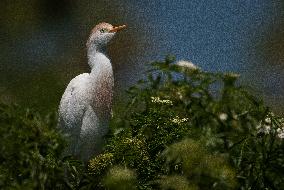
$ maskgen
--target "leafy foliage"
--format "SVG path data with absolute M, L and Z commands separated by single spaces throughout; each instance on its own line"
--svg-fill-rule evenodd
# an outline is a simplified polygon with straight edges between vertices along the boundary
M 279 134 L 280 129 L 283 129 L 283 120 L 270 112 L 268 108 L 264 106 L 262 101 L 257 99 L 236 83 L 238 75 L 231 73 L 207 73 L 192 64 L 174 64 L 174 58 L 169 56 L 165 61 L 154 63 L 147 80 L 142 80 L 135 86 L 129 89 L 130 100 L 128 106 L 124 112 L 114 118 L 113 125 L 114 131 L 105 152 L 113 155 L 114 160 L 113 164 L 123 165 L 136 170 L 139 189 L 178 189 L 185 186 L 189 189 L 279 189 L 284 188 L 283 179 L 283 141 Z M 270 128 L 265 132 L 263 128 Z
M 85 169 L 82 162 L 69 157 L 62 158 L 62 153 L 66 144 L 64 139 L 56 128 L 57 124 L 57 119 L 56 114 L 49 114 L 43 117 L 36 112 L 29 109 L 25 110 L 16 105 L 7 106 L 9 105 L 0 104 L 0 160 L 0 189 L 79 189 L 81 184 L 85 176 Z
M 86 165 L 78 160 L 69 157 L 61 158 L 64 145 L 61 135 L 56 131 L 56 118 L 53 114 L 44 118 L 29 111 L 23 112 L 16 107 L 0 105 L 0 127 L 1 147 L 0 187 L 11 189 L 73 189 L 161 189 L 165 190 L 172 189 L 180 190 L 215 189 L 284 189 L 284 119 L 275 115 L 258 99 L 253 96 L 237 83 L 238 75 L 231 73 L 213 73 L 205 72 L 191 63 L 184 61 L 176 63 L 174 57 L 169 56 L 163 61 L 153 63 L 147 79 L 139 81 L 137 85 L 128 89 L 129 99 L 127 106 L 114 113 L 111 128 L 104 151 L 90 160 Z
M 0 188 L 17 189 L 31 189 L 60 188 L 61 186 L 64 175 L 59 157 L 64 147 L 64 142 L 59 133 L 54 129 L 55 123 L 55 115 L 48 115 L 44 118 L 41 117 L 28 110 L 24 111 L 16 106 L 8 106 L 0 104 L 0 147 L 1 151 L 0 158 L 1 165 L 0 166 Z
M 104 182 L 105 186 L 109 189 L 124 190 L 133 190 L 137 189 L 135 185 L 136 185 L 136 177 L 134 172 L 133 171 L 122 167 L 116 166 L 112 168 L 111 168 L 107 176 L 105 177 Z

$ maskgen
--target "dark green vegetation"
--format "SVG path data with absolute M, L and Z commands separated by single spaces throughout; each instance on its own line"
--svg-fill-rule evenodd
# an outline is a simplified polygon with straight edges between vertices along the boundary
M 0 189 L 44 189 L 55 187 L 62 182 L 62 178 L 58 178 L 61 174 L 63 177 L 62 162 L 58 159 L 64 147 L 64 142 L 59 133 L 55 130 L 56 122 L 55 115 L 49 115 L 44 118 L 28 110 L 27 111 L 23 111 L 16 106 L 12 106 L 0 105 L 0 152 L 1 150 L 0 159 Z
M 56 118 L 53 114 L 42 118 L 30 111 L 23 112 L 17 107 L 0 105 L 0 146 L 1 150 L 0 189 L 170 189 L 182 190 L 203 189 L 284 189 L 284 120 L 276 116 L 260 101 L 235 83 L 239 75 L 230 73 L 226 74 L 205 72 L 193 66 L 189 67 L 182 67 L 174 64 L 174 58 L 168 56 L 165 61 L 153 63 L 153 69 L 149 71 L 149 79 L 139 81 L 137 85 L 129 89 L 129 100 L 127 106 L 118 108 L 114 115 L 104 151 L 99 155 L 90 160 L 85 166 L 80 162 L 71 158 L 62 158 L 61 154 L 64 147 L 64 142 L 56 129 Z

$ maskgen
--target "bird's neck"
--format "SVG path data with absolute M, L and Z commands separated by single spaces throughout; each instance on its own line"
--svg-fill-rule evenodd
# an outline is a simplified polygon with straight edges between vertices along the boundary
M 88 63 L 91 68 L 91 70 L 99 70 L 106 67 L 111 67 L 111 64 L 109 59 L 106 55 L 106 49 L 105 47 L 101 48 L 96 48 L 96 46 L 92 46 L 88 48 Z

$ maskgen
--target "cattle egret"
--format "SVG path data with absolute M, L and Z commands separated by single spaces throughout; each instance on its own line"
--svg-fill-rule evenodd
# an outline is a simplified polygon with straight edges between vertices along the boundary
M 113 91 L 114 80 L 112 66 L 110 60 L 106 55 L 106 44 L 115 36 L 116 32 L 126 27 L 125 25 L 115 27 L 107 23 L 100 23 L 94 27 L 87 42 L 87 47 L 88 63 L 91 68 L 91 72 L 81 74 L 72 79 L 68 85 L 62 97 L 59 108 L 59 127 L 68 138 L 68 145 L 65 152 L 65 155 L 72 155 L 84 161 L 89 160 L 92 155 L 98 154 L 101 150 L 103 143 L 103 138 L 108 131 L 108 125 L 111 114 L 111 110 Z

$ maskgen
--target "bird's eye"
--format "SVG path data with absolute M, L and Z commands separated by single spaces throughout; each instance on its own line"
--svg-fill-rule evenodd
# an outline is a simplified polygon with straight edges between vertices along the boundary
M 106 28 L 104 28 L 99 31 L 102 33 L 104 33 L 108 31 Z

